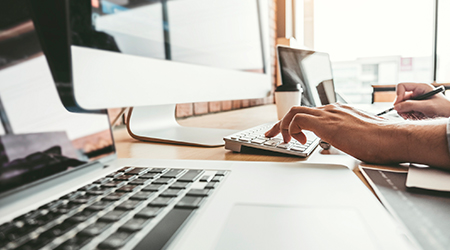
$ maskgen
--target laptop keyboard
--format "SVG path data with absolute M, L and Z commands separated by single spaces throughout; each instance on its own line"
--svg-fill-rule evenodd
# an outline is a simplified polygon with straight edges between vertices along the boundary
M 0 226 L 0 249 L 59 249 L 63 250 L 82 249 L 118 249 L 136 246 L 136 249 L 162 249 L 170 239 L 188 218 L 191 214 L 197 210 L 225 178 L 229 171 L 131 167 L 125 167 L 113 173 L 30 212 Z
M 317 146 L 321 140 L 313 132 L 304 130 L 304 132 L 307 137 L 307 141 L 304 145 L 292 138 L 289 143 L 284 143 L 281 134 L 278 135 L 272 138 L 268 138 L 264 136 L 265 132 L 272 128 L 275 123 L 268 123 L 245 130 L 231 135 L 224 138 L 225 144 L 225 148 L 237 152 L 241 152 L 242 146 L 261 149 L 280 153 L 293 155 L 303 157 L 309 156 Z

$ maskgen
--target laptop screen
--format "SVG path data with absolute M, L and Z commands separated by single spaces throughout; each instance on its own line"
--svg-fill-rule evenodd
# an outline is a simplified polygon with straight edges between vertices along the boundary
M 107 113 L 88 114 L 72 113 L 66 110 L 60 100 L 46 60 L 41 50 L 29 13 L 26 8 L 26 0 L 7 0 L 0 3 L 0 147 L 0 195 L 6 192 L 76 168 L 107 155 L 114 154 L 114 147 Z
M 284 85 L 300 85 L 303 90 L 301 101 L 301 105 L 304 106 L 315 107 L 336 102 L 336 98 L 330 61 L 329 56 L 327 53 L 313 51 L 309 50 L 297 49 L 288 47 L 278 46 L 277 51 L 282 83 Z

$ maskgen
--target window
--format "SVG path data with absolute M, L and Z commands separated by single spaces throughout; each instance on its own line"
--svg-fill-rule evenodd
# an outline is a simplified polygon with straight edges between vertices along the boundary
M 336 89 L 345 98 L 352 103 L 371 103 L 372 84 L 395 84 L 406 81 L 423 82 L 432 82 L 433 73 L 432 64 L 433 31 L 434 13 L 434 1 L 406 0 L 339 0 L 314 0 L 314 50 L 330 53 Z M 440 68 L 450 68 L 450 46 L 443 48 L 443 44 L 450 44 L 450 32 L 445 32 L 448 34 L 440 36 L 438 48 L 440 53 L 439 62 Z M 450 17 L 441 9 L 441 19 L 446 21 L 447 26 L 441 25 L 439 30 L 450 29 Z M 445 79 L 450 83 L 450 70 L 446 71 L 439 71 L 439 79 Z M 440 0 L 441 7 L 450 12 L 450 0 Z

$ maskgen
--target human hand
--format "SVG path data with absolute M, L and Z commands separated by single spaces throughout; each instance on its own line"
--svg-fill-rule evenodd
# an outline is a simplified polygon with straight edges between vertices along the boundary
M 294 107 L 271 129 L 265 133 L 265 136 L 272 137 L 281 133 L 285 142 L 289 142 L 293 138 L 302 143 L 306 143 L 306 137 L 302 130 L 310 130 L 323 140 L 337 148 L 359 159 L 370 162 L 391 162 L 393 157 L 392 152 L 386 152 L 389 144 L 396 145 L 396 138 L 393 136 L 394 130 L 390 131 L 389 127 L 393 125 L 387 120 L 380 117 L 374 116 L 353 108 L 347 105 L 333 104 L 317 108 L 311 108 L 299 106 Z
M 433 90 L 434 88 L 431 84 L 419 83 L 399 83 L 397 86 L 397 97 L 394 103 L 394 108 L 399 114 L 401 116 L 406 119 L 419 119 L 439 117 L 450 117 L 450 101 L 444 95 L 440 93 L 431 97 L 431 98 L 424 100 L 409 100 L 410 98 L 421 95 Z

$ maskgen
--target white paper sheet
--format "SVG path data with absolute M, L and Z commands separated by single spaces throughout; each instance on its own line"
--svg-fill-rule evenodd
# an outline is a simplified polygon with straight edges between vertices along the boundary
M 427 189 L 431 190 L 444 191 L 450 192 L 450 171 L 446 171 L 428 167 L 429 166 L 422 166 L 418 167 L 411 164 L 408 172 L 406 184 L 407 187 L 411 187 Z

